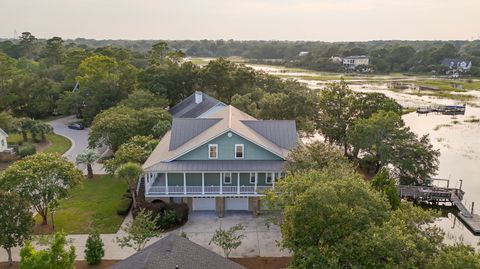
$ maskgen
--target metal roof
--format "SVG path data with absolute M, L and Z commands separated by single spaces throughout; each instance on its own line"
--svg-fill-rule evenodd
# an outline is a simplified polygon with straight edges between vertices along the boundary
M 170 144 L 169 145 L 169 150 L 173 150 L 179 147 L 198 135 L 212 126 L 222 119 L 194 119 L 174 118 L 172 124 Z
M 218 100 L 202 92 L 196 91 L 191 95 L 183 100 L 179 103 L 174 106 L 169 110 L 174 118 L 196 118 L 209 110 L 217 105 L 226 105 Z M 202 94 L 202 101 L 199 103 L 195 103 L 195 94 Z
M 247 126 L 263 136 L 273 142 L 280 147 L 288 149 L 292 149 L 296 146 L 298 137 L 297 136 L 295 121 L 291 120 L 256 120 L 254 121 L 246 120 L 242 122 Z
M 247 160 L 196 160 L 192 161 L 182 161 L 160 162 L 144 170 L 148 172 L 157 171 L 177 171 L 181 172 L 190 171 L 215 172 L 219 171 L 252 172 L 262 172 L 283 171 L 284 169 L 285 161 L 269 161 Z
M 110 267 L 110 269 L 173 269 L 177 268 L 182 269 L 223 269 L 227 268 L 234 269 L 246 269 L 246 268 L 211 251 L 189 240 L 174 234 L 170 234 L 147 247 L 143 250 Z
M 221 119 L 218 122 L 184 143 L 180 146 L 170 151 L 170 142 L 172 138 L 172 130 L 168 131 L 161 140 L 155 149 L 144 164 L 142 168 L 146 169 L 160 162 L 167 162 L 171 161 L 202 145 L 224 133 L 230 131 L 284 159 L 285 159 L 290 151 L 290 149 L 281 147 L 269 139 L 246 125 L 243 121 L 255 121 L 256 119 L 232 106 L 227 106 L 211 114 L 206 118 L 213 119 Z

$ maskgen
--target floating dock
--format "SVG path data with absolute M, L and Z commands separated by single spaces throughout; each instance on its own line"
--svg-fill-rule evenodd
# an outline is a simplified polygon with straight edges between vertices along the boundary
M 437 181 L 447 181 L 447 187 L 439 187 L 431 185 L 427 186 L 398 185 L 397 190 L 400 197 L 404 199 L 408 199 L 420 202 L 441 203 L 450 202 L 452 206 L 457 207 L 459 211 L 458 216 L 471 231 L 475 234 L 480 234 L 480 215 L 473 213 L 473 203 L 470 211 L 462 202 L 465 192 L 460 188 L 449 188 L 449 180 L 443 179 L 430 179 L 430 182 Z

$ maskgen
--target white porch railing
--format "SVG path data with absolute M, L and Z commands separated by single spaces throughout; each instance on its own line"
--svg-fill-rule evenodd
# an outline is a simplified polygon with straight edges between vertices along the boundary
M 261 194 L 266 190 L 272 188 L 271 186 L 239 186 L 239 190 L 237 186 L 222 186 L 221 190 L 219 186 L 204 186 L 202 193 L 202 186 L 168 186 L 168 192 L 166 186 L 148 186 L 147 189 L 147 195 L 166 195 L 170 194 L 174 195 L 183 194 L 200 194 L 205 195 L 212 194 L 210 195 L 229 194 Z

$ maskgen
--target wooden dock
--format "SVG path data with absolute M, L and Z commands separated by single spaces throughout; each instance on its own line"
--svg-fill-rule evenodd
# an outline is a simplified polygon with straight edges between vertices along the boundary
M 474 214 L 473 209 L 469 211 L 462 201 L 465 193 L 461 188 L 451 188 L 447 187 L 427 186 L 398 185 L 397 189 L 399 196 L 403 199 L 408 199 L 420 202 L 441 203 L 450 202 L 452 206 L 457 207 L 459 211 L 458 216 L 471 231 L 475 234 L 480 234 L 480 215 Z

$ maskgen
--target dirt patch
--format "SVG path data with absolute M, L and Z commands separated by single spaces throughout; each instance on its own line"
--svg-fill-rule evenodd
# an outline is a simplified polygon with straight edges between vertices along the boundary
M 42 152 L 52 145 L 52 143 L 51 142 L 47 140 L 48 141 L 40 142 L 37 144 L 36 145 L 36 151 L 38 152 Z
M 291 259 L 290 257 L 255 257 L 253 258 L 231 258 L 229 259 L 233 261 L 244 266 L 249 269 L 278 269 L 287 268 L 288 264 Z
M 75 265 L 77 269 L 87 269 L 85 268 L 92 269 L 104 269 L 108 268 L 114 264 L 118 262 L 118 260 L 104 260 L 98 265 L 91 266 L 89 265 L 84 261 L 76 261 Z M 19 269 L 19 267 L 18 263 L 14 263 L 14 265 L 12 266 L 5 262 L 1 262 L 3 263 L 0 263 L 0 269 Z

